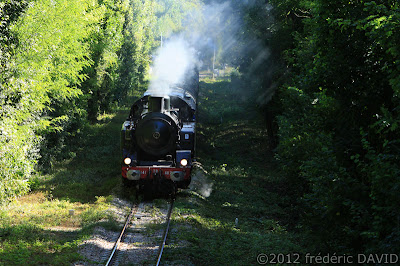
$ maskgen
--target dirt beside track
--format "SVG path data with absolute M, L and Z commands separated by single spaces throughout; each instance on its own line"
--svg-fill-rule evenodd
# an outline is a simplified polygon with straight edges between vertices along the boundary
M 158 229 L 154 228 L 162 225 L 165 220 L 168 208 L 167 200 L 164 205 L 161 201 L 157 201 L 159 208 L 152 202 L 143 202 L 139 204 L 124 239 L 121 243 L 114 265 L 127 265 L 125 264 L 141 265 L 145 263 L 152 263 L 156 258 L 159 243 L 162 236 L 162 228 Z M 108 258 L 115 243 L 119 236 L 119 232 L 112 230 L 108 230 L 100 226 L 95 228 L 94 232 L 91 238 L 85 241 L 80 246 L 79 253 L 85 257 L 89 262 L 78 262 L 73 265 L 104 265 Z M 121 224 L 121 228 L 132 205 L 132 203 L 122 199 L 115 197 L 109 210 L 110 215 Z

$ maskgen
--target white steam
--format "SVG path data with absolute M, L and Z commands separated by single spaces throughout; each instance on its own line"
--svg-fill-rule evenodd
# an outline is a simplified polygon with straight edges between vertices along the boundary
M 231 1 L 217 1 L 203 6 L 199 9 L 190 9 L 182 23 L 184 30 L 177 35 L 173 36 L 167 36 L 169 33 L 164 30 L 164 42 L 162 47 L 157 50 L 152 67 L 152 76 L 150 83 L 149 90 L 164 94 L 168 94 L 171 86 L 183 83 L 187 71 L 193 69 L 193 65 L 200 66 L 206 66 L 210 69 L 221 69 L 228 65 L 245 69 L 249 73 L 258 73 L 266 70 L 262 68 L 265 66 L 270 54 L 268 49 L 263 42 L 243 28 L 245 23 L 254 23 L 245 15 L 249 8 L 253 8 L 257 5 L 257 0 L 243 0 L 232 3 Z M 259 5 L 259 14 L 272 23 L 265 24 L 265 32 L 272 31 L 268 26 L 272 24 L 273 18 L 270 11 L 272 6 L 266 3 L 265 5 Z M 165 6 L 169 5 L 170 1 L 162 0 L 157 0 L 161 2 L 165 1 Z
M 208 197 L 211 195 L 213 184 L 213 182 L 209 180 L 207 176 L 207 173 L 199 164 L 195 164 L 192 173 L 191 182 L 189 186 L 189 189 L 198 193 L 204 197 Z
M 150 92 L 162 94 L 168 94 L 171 86 L 179 84 L 183 82 L 186 74 L 197 62 L 195 50 L 189 44 L 182 36 L 176 36 L 167 41 L 164 46 L 158 49 L 152 68 L 153 74 L 149 87 Z
M 237 33 L 242 24 L 240 18 L 236 15 L 237 11 L 233 9 L 229 1 L 221 3 L 214 3 L 202 6 L 201 10 L 192 10 L 183 22 L 185 30 L 174 36 L 170 36 L 157 51 L 152 66 L 152 75 L 149 87 L 149 91 L 161 94 L 169 94 L 171 86 L 183 83 L 185 77 L 195 66 L 199 67 L 206 63 L 210 67 L 216 56 L 222 58 L 226 51 L 231 51 L 237 44 Z M 232 53 L 237 55 L 237 50 Z

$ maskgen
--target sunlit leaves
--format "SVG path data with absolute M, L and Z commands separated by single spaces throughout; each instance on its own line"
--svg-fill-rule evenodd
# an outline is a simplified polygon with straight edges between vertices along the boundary
M 158 37 L 168 38 L 172 34 L 183 30 L 185 25 L 185 20 L 190 16 L 192 21 L 193 15 L 196 16 L 196 12 L 200 6 L 200 0 L 186 0 L 182 1 L 172 0 L 157 0 L 155 6 L 155 13 L 157 17 L 156 25 L 155 30 L 155 36 Z
M 2 71 L 0 98 L 0 178 L 1 181 L 0 201 L 24 192 L 28 189 L 27 180 L 33 171 L 39 155 L 39 144 L 42 140 L 45 132 L 63 132 L 67 124 L 74 123 L 74 115 L 81 112 L 81 107 L 76 105 L 81 99 L 85 99 L 79 84 L 88 77 L 84 69 L 92 65 L 90 39 L 91 34 L 101 29 L 101 22 L 107 11 L 105 7 L 100 5 L 95 0 L 39 0 L 30 2 L 27 6 L 25 1 L 14 1 L 0 4 L 2 14 L 7 14 L 1 20 L 1 30 L 4 35 L 1 42 L 7 44 L 8 49 L 1 48 L 1 63 Z M 116 65 L 117 57 L 106 56 L 104 60 Z M 111 39 L 122 32 L 110 29 Z M 119 44 L 112 46 L 114 54 Z M 53 105 L 62 101 L 63 105 Z M 122 24 L 121 17 L 118 23 Z
M 123 30 L 123 42 L 120 53 L 120 59 L 118 89 L 115 98 L 121 100 L 130 92 L 137 90 L 141 81 L 143 81 L 148 69 L 151 59 L 150 54 L 154 46 L 154 35 L 156 19 L 155 12 L 155 2 L 151 1 L 131 0 L 129 2 L 129 7 L 125 15 L 125 22 Z

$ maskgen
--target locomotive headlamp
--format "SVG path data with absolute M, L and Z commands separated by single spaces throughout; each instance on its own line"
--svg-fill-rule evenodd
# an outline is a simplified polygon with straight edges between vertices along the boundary
M 180 162 L 180 163 L 182 166 L 186 166 L 188 163 L 187 159 L 182 159 Z
M 128 157 L 124 159 L 124 163 L 127 165 L 129 165 L 131 163 L 131 159 Z
M 191 155 L 191 150 L 177 150 L 176 153 L 176 161 L 180 163 L 180 166 L 184 167 L 192 165 L 191 164 L 191 159 L 190 161 Z

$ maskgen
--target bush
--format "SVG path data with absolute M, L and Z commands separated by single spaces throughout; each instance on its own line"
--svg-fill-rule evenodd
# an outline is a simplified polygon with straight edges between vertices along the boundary
M 316 93 L 311 97 L 295 87 L 282 91 L 282 98 L 283 114 L 278 116 L 279 134 L 279 143 L 276 157 L 284 171 L 293 201 L 297 204 L 302 216 L 301 227 L 309 236 L 311 240 L 310 244 L 319 252 L 334 250 L 338 252 L 350 252 L 349 247 L 354 247 L 354 251 L 360 248 L 359 230 L 353 229 L 364 226 L 368 222 L 366 206 L 359 200 L 368 197 L 368 191 L 364 184 L 355 178 L 339 163 L 330 121 L 334 121 L 336 110 L 336 102 L 323 91 Z

